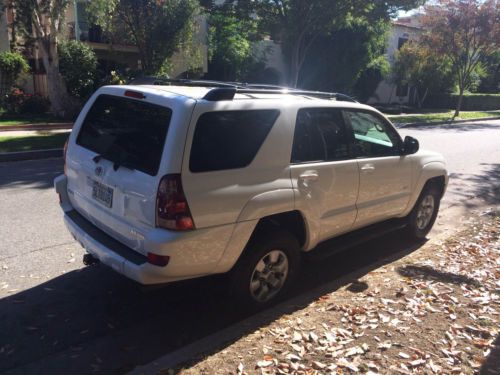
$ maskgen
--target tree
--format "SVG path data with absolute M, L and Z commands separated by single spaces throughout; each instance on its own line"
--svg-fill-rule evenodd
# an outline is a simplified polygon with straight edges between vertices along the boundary
M 407 84 L 412 85 L 416 91 L 416 98 L 417 106 L 421 108 L 429 92 L 434 92 L 445 91 L 453 87 L 454 84 L 450 60 L 446 57 L 440 56 L 434 53 L 425 46 L 415 42 L 408 42 L 397 52 L 395 64 L 392 69 L 392 82 L 402 85 Z
M 66 41 L 59 44 L 60 68 L 60 72 L 64 79 L 69 93 L 77 98 L 82 99 L 88 98 L 94 89 L 97 70 L 97 57 L 91 47 L 78 41 Z
M 88 11 L 92 21 L 109 31 L 123 25 L 132 43 L 138 48 L 143 70 L 148 74 L 154 74 L 161 70 L 167 58 L 171 57 L 183 41 L 192 37 L 192 23 L 198 9 L 198 2 L 193 0 L 89 0 Z
M 208 20 L 209 26 L 209 78 L 232 81 L 244 80 L 248 73 L 249 68 L 256 63 L 256 58 L 254 55 L 254 43 L 257 38 L 257 23 L 255 19 L 251 17 L 247 13 L 239 11 L 238 7 L 232 4 L 223 4 L 225 5 L 212 7 Z
M 54 114 L 59 115 L 63 115 L 65 110 L 64 101 L 66 93 L 66 88 L 59 71 L 59 58 L 57 46 L 63 32 L 64 26 L 65 14 L 69 4 L 69 0 L 11 0 L 10 5 L 15 9 L 18 26 L 18 31 L 26 41 L 31 40 L 39 52 L 47 75 L 48 94 Z
M 335 30 L 324 36 L 320 36 L 312 45 L 300 71 L 299 83 L 301 87 L 323 91 L 332 90 L 347 93 L 353 93 L 354 86 L 363 73 L 375 61 L 380 58 L 385 62 L 386 32 L 388 28 L 388 22 L 382 21 L 370 23 L 360 18 L 352 19 L 341 29 Z
M 471 87 L 475 73 L 480 65 L 481 59 L 497 50 L 500 44 L 500 3 L 496 0 L 438 0 L 435 4 L 427 6 L 425 10 L 425 16 L 421 22 L 427 31 L 422 38 L 422 42 L 432 51 L 441 56 L 447 57 L 451 61 L 459 92 L 454 118 L 458 116 L 461 108 L 464 92 Z
M 367 2 L 359 0 L 338 0 L 334 1 L 328 0 L 255 0 L 256 7 L 264 28 L 270 33 L 272 39 L 282 43 L 283 51 L 288 60 L 289 70 L 289 84 L 294 87 L 297 85 L 301 68 L 312 45 L 319 37 L 327 34 L 333 30 L 342 28 L 350 17 L 361 17 L 374 22 L 383 19 L 387 19 L 401 9 L 411 9 L 423 2 L 419 0 L 390 0 L 382 2 Z

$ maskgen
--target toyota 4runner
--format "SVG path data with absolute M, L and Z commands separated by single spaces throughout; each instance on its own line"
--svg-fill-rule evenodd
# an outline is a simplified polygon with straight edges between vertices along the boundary
M 64 174 L 55 179 L 55 189 L 59 195 L 65 223 L 72 235 L 87 251 L 86 262 L 99 261 L 141 284 L 155 284 L 229 272 L 234 290 L 243 302 L 259 306 L 268 304 L 286 291 L 297 272 L 302 253 L 316 251 L 326 241 L 380 223 L 394 223 L 398 227 L 405 226 L 408 235 L 423 239 L 433 226 L 448 179 L 443 157 L 438 153 L 420 150 L 417 141 L 409 136 L 403 140 L 389 120 L 374 108 L 360 104 L 342 94 L 303 91 L 262 85 L 244 85 L 202 81 L 171 81 L 161 84 L 101 87 L 87 102 L 75 123 L 64 152 Z

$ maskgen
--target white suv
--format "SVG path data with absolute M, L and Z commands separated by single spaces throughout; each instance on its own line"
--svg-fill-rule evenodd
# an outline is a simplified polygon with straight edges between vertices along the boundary
M 76 121 L 65 150 L 65 173 L 54 180 L 67 228 L 88 253 L 86 263 L 98 260 L 141 284 L 154 284 L 229 272 L 235 292 L 246 303 L 264 306 L 284 293 L 298 270 L 301 254 L 323 248 L 319 244 L 347 233 L 363 235 L 362 227 L 377 231 L 376 222 L 395 229 L 405 225 L 410 235 L 422 239 L 433 226 L 448 179 L 443 156 L 433 152 L 418 150 L 418 142 L 409 136 L 403 141 L 391 123 L 378 111 L 340 94 L 291 90 L 255 85 L 243 85 L 198 81 L 180 81 L 162 85 L 103 86 L 88 101 Z

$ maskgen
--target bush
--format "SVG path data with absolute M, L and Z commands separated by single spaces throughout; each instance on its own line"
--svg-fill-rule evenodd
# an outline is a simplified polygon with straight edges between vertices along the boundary
M 23 73 L 29 71 L 29 66 L 27 62 L 24 57 L 20 54 L 15 52 L 9 52 L 5 51 L 0 53 L 0 75 L 1 79 L 0 86 L 0 93 L 2 97 L 9 91 L 14 83 L 19 77 Z
M 48 112 L 50 108 L 50 101 L 46 98 L 42 96 L 37 94 L 33 95 L 27 94 L 25 99 L 20 108 L 20 114 L 40 114 Z
M 496 110 L 500 109 L 500 94 L 464 94 L 463 101 L 462 100 L 461 110 L 468 111 L 473 111 Z M 435 109 L 452 109 L 456 108 L 458 98 L 458 94 L 432 94 L 427 97 L 423 107 Z
M 97 59 L 93 50 L 88 46 L 78 41 L 74 41 L 61 42 L 58 47 L 59 51 L 60 62 L 59 66 L 60 72 L 64 79 L 69 93 L 77 98 L 85 100 L 91 95 L 95 88 L 96 75 L 97 69 Z
M 42 114 L 47 112 L 50 108 L 50 101 L 46 98 L 40 95 L 25 94 L 22 90 L 18 88 L 14 88 L 9 95 L 7 95 L 4 101 L 5 106 L 8 113 L 15 114 Z
M 4 103 L 5 108 L 8 113 L 11 113 L 15 114 L 20 113 L 20 109 L 25 100 L 25 96 L 24 92 L 20 89 L 19 88 L 15 88 L 11 90 L 10 94 L 6 95 L 3 101 Z

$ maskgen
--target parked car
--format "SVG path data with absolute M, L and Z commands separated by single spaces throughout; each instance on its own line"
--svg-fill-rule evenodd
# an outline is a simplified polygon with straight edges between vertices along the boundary
M 243 303 L 265 307 L 287 291 L 298 271 L 302 254 L 315 251 L 326 241 L 344 236 L 359 237 L 362 227 L 377 232 L 377 223 L 394 228 L 405 226 L 409 236 L 423 239 L 433 226 L 448 180 L 444 159 L 439 153 L 419 150 L 418 141 L 411 137 L 402 139 L 390 121 L 378 111 L 340 94 L 281 89 L 274 87 L 191 81 L 171 81 L 161 85 L 103 86 L 89 99 L 76 121 L 65 150 L 65 173 L 55 179 L 55 188 L 59 196 L 67 228 L 88 253 L 85 263 L 97 261 L 142 284 L 156 284 L 228 272 L 233 290 Z

